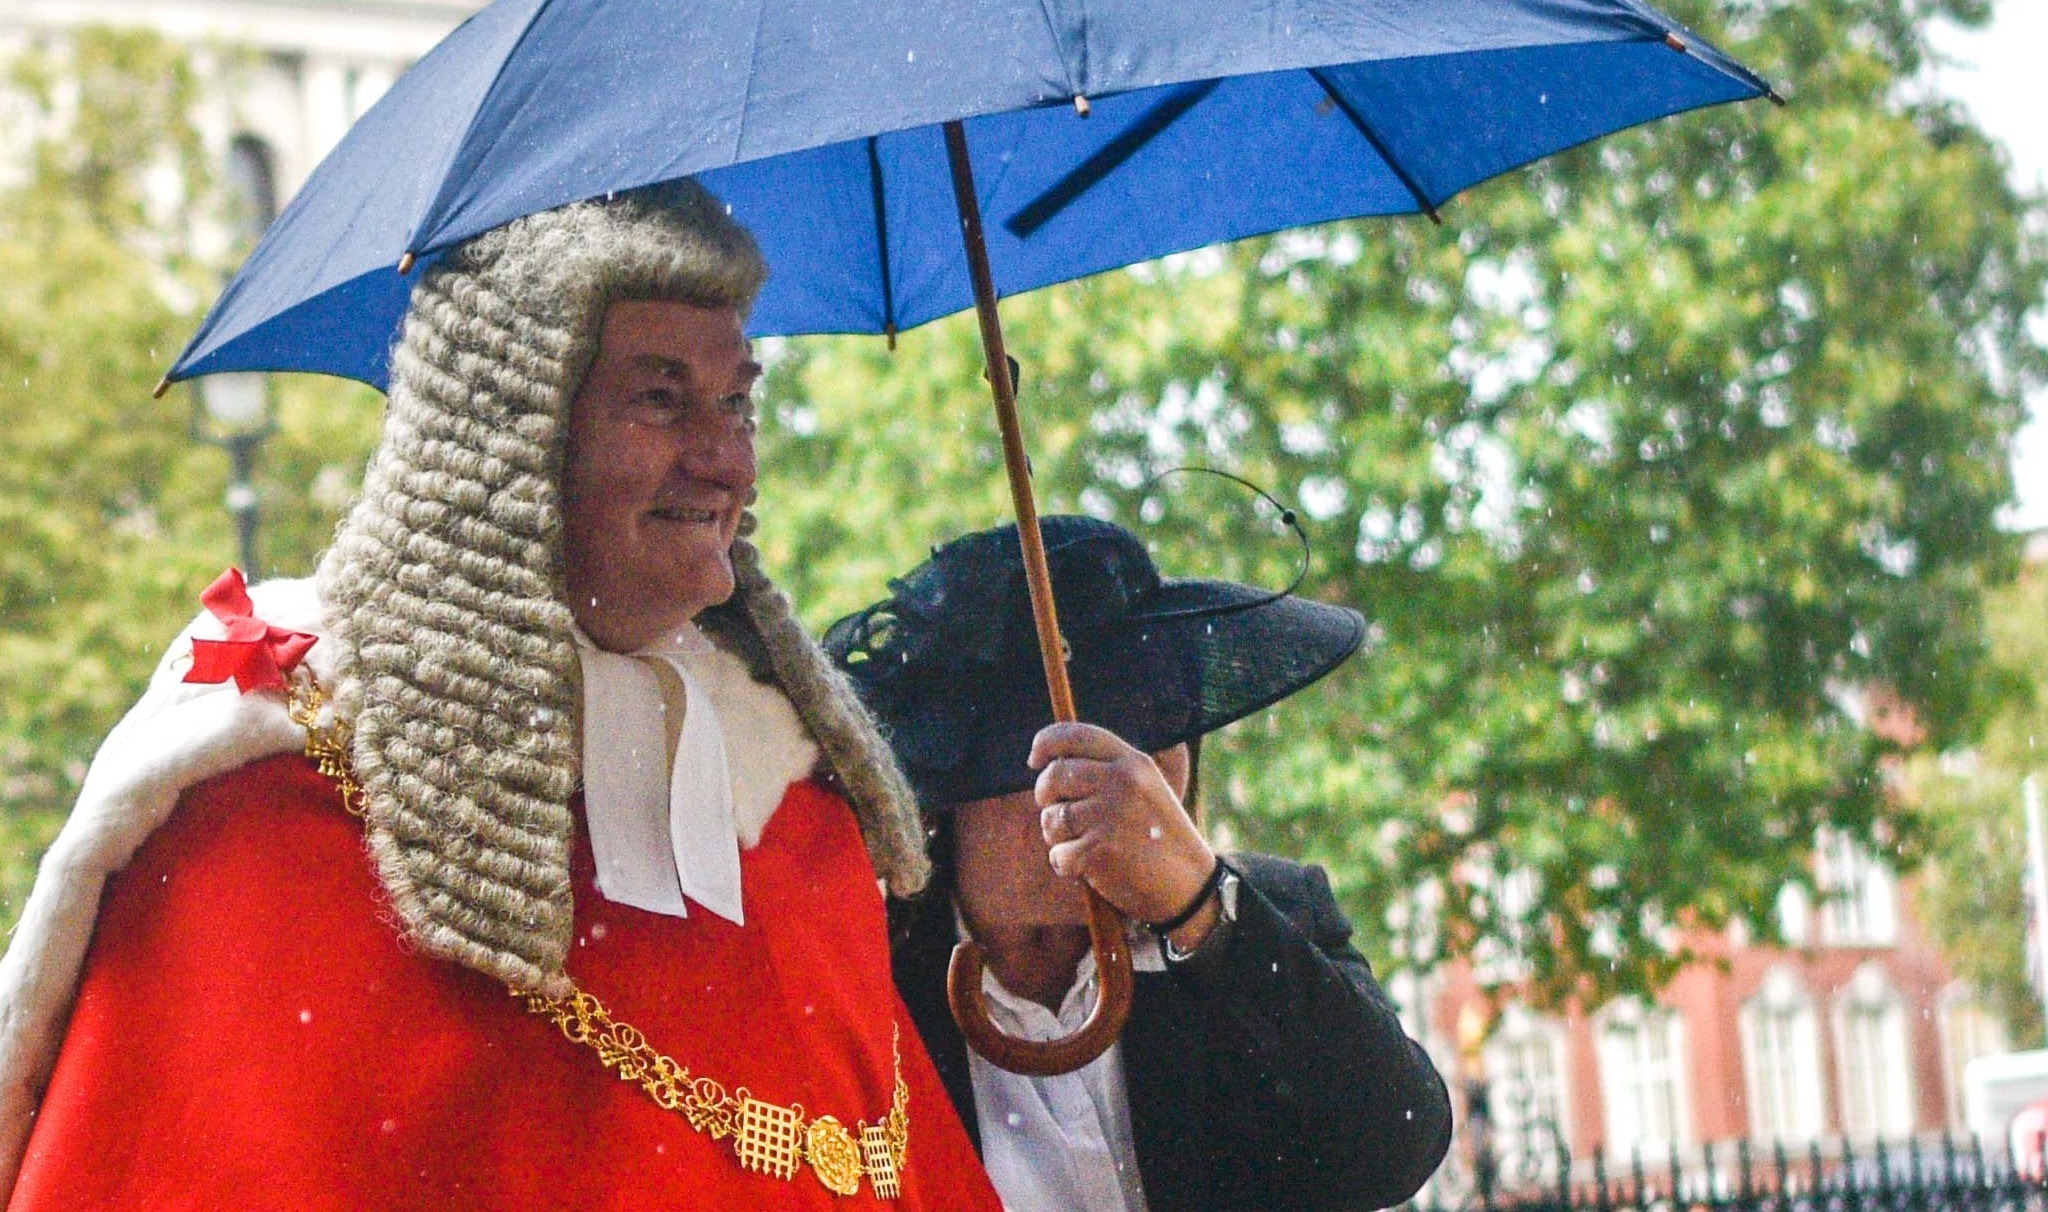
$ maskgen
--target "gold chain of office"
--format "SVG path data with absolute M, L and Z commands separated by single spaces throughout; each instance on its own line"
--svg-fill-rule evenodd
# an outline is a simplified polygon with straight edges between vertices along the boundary
M 653 1047 L 638 1029 L 613 1017 L 598 998 L 579 989 L 562 998 L 514 989 L 511 993 L 531 1012 L 552 1022 L 568 1040 L 594 1050 L 603 1066 L 622 1080 L 638 1084 L 657 1105 L 681 1115 L 692 1129 L 721 1141 L 731 1137 L 740 1165 L 752 1171 L 791 1181 L 804 1163 L 826 1188 L 840 1195 L 855 1195 L 864 1175 L 880 1199 L 897 1199 L 908 1147 L 908 1089 L 901 1072 L 900 1037 L 892 1041 L 894 1076 L 892 1107 L 878 1123 L 856 1122 L 851 1131 L 833 1115 L 807 1117 L 802 1104 L 780 1105 L 756 1099 L 744 1085 L 729 1091 L 715 1079 L 693 1075 L 685 1066 Z M 359 818 L 363 815 L 362 789 L 352 766 L 350 724 L 337 718 L 320 721 L 331 700 L 303 666 L 291 681 L 286 703 L 291 719 L 307 731 L 306 755 L 323 775 L 336 781 L 345 809 Z

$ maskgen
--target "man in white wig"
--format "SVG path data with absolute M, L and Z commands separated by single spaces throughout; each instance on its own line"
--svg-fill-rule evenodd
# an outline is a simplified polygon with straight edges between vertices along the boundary
M 358 500 L 313 581 L 256 587 L 225 576 L 95 761 L 77 809 L 48 856 L 0 972 L 0 1187 L 15 1212 L 63 1208 L 994 1208 L 995 1198 L 891 986 L 880 882 L 906 893 L 927 879 L 914 805 L 869 722 L 762 572 L 752 545 L 754 363 L 741 324 L 766 272 L 752 240 L 702 188 L 683 182 L 522 218 L 453 250 L 418 282 L 395 356 L 386 429 Z

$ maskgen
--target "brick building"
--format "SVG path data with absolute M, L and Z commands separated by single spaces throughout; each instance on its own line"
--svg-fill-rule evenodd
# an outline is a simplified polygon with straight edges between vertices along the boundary
M 1649 1003 L 1631 999 L 1550 1015 L 1508 998 L 1496 1016 L 1472 964 L 1456 963 L 1429 983 L 1427 1029 L 1446 1075 L 1456 1074 L 1468 1127 L 1474 1102 L 1484 1101 L 1503 1176 L 1533 1181 L 1554 1177 L 1559 1151 L 1581 1160 L 1601 1154 L 1610 1171 L 1642 1163 L 1661 1170 L 1673 1156 L 1696 1159 L 1702 1147 L 1743 1140 L 1763 1156 L 1779 1145 L 1794 1153 L 1845 1137 L 1854 1144 L 1962 1130 L 1962 1072 L 1969 1059 L 2008 1049 L 2002 1028 L 1953 974 L 1911 913 L 1911 897 L 1887 867 L 1842 838 L 1817 846 L 1814 873 L 1824 894 L 1818 905 L 1794 889 L 1778 905 L 1786 946 L 1754 944 L 1741 929 L 1688 940 L 1700 958 Z

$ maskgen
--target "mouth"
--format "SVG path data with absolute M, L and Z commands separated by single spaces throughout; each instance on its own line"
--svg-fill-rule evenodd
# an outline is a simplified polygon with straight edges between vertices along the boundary
M 665 522 L 696 526 L 716 526 L 723 520 L 723 511 L 713 508 L 704 508 L 676 505 L 658 507 L 649 511 L 649 516 Z

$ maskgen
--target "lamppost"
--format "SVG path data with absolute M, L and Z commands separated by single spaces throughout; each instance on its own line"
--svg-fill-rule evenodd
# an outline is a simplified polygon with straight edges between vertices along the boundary
M 1475 1188 L 1481 1208 L 1491 1208 L 1499 1175 L 1490 1088 L 1483 1048 L 1492 1026 L 1492 1014 L 1476 1001 L 1467 1001 L 1458 1012 L 1455 1028 L 1460 1083 L 1464 1096 L 1466 1117 L 1465 1136 L 1471 1149 Z
M 202 376 L 198 381 L 191 421 L 191 435 L 196 441 L 226 449 L 232 463 L 225 498 L 226 508 L 235 521 L 238 533 L 240 565 L 251 582 L 260 578 L 256 541 L 259 499 L 253 480 L 254 457 L 261 444 L 275 429 L 271 397 L 265 375 L 254 372 L 233 372 Z

